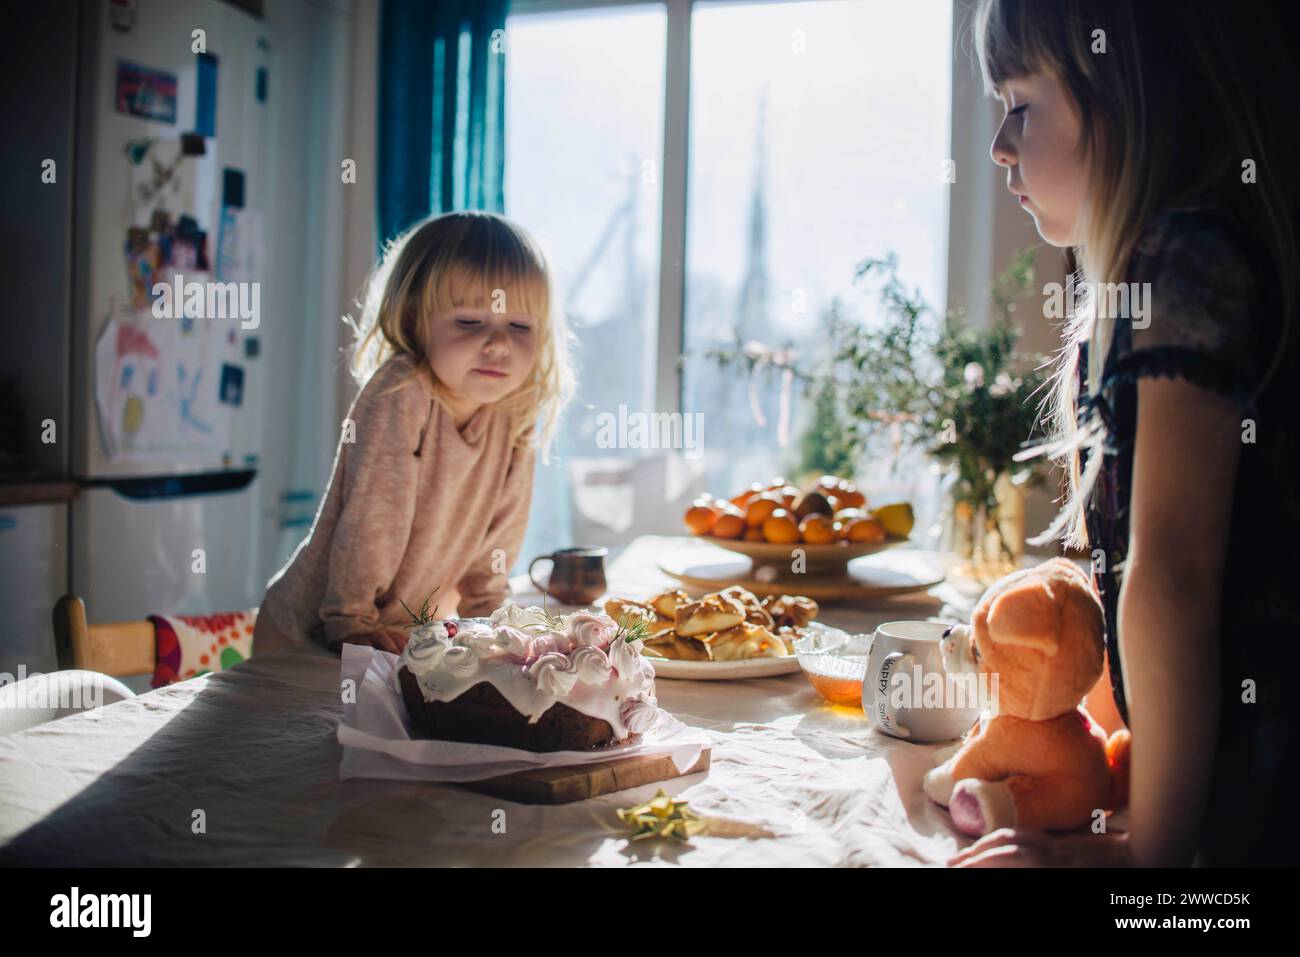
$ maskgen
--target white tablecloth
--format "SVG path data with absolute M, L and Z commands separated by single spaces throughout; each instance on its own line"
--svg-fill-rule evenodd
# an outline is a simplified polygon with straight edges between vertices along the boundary
M 378 780 L 340 780 L 336 727 L 341 714 L 338 658 L 312 646 L 252 659 L 227 672 L 195 679 L 0 739 L 0 863 L 194 865 L 619 865 L 650 862 L 689 865 L 900 865 L 941 863 L 966 842 L 922 793 L 920 782 L 938 746 L 911 745 L 877 734 L 859 712 L 827 705 L 800 674 L 739 682 L 657 681 L 660 704 L 683 721 L 706 730 L 712 740 L 712 768 L 665 786 L 705 816 L 726 819 L 723 836 L 700 835 L 684 846 L 662 841 L 629 843 L 614 811 L 653 796 L 658 784 L 564 806 L 526 806 L 446 785 Z M 634 542 L 608 569 L 612 594 L 643 597 L 671 582 L 655 567 L 665 548 L 695 547 L 687 540 L 645 537 Z M 868 630 L 881 620 L 939 615 L 944 602 L 970 600 L 942 585 L 934 594 L 869 608 L 824 605 L 822 620 L 851 631 Z

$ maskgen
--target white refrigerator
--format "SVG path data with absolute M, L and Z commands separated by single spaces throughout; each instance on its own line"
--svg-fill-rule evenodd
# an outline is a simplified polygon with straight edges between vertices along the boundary
M 258 504 L 266 384 L 261 377 L 263 318 L 231 305 L 258 303 L 251 290 L 265 280 L 259 218 L 270 178 L 270 100 L 277 87 L 276 62 L 265 22 L 219 0 L 143 1 L 129 4 L 100 3 L 82 25 L 77 160 L 78 164 L 71 344 L 72 475 L 82 487 L 70 510 L 69 590 L 85 599 L 91 621 L 138 619 L 152 612 L 207 613 L 257 605 L 265 583 Z M 157 299 L 154 284 L 172 285 L 180 271 L 182 296 Z M 225 281 L 236 282 L 236 300 L 228 299 Z M 206 234 L 201 251 L 194 232 Z

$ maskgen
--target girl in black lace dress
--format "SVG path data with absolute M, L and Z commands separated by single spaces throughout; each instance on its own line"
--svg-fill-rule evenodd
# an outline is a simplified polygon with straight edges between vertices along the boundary
M 1046 241 L 1078 250 L 1083 301 L 1067 328 L 1054 382 L 1055 435 L 1046 450 L 1068 467 L 1066 506 L 1045 535 L 1088 550 L 1106 615 L 1108 679 L 1087 701 L 1108 731 L 1123 721 L 1133 732 L 1129 833 L 1060 837 L 996 832 L 959 855 L 960 863 L 1300 864 L 1300 831 L 1290 801 L 1300 780 L 1300 690 L 1290 669 L 1300 619 L 1300 365 L 1297 360 L 1296 134 L 1300 94 L 1286 41 L 1296 30 L 1263 6 L 1240 15 L 1213 3 L 982 0 L 975 24 L 981 67 L 1007 112 L 990 151 Z

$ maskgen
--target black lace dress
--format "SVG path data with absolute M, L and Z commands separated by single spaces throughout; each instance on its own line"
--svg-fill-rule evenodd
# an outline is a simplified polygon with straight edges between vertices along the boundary
M 1229 542 L 1222 585 L 1220 732 L 1198 860 L 1211 865 L 1300 864 L 1300 814 L 1293 805 L 1300 782 L 1300 690 L 1293 669 L 1300 643 L 1300 370 L 1296 363 L 1295 329 L 1289 347 L 1282 350 L 1278 286 L 1265 252 L 1226 217 L 1207 207 L 1184 207 L 1158 216 L 1145 230 L 1131 264 L 1130 280 L 1150 283 L 1152 311 L 1142 321 L 1118 320 L 1097 397 L 1088 396 L 1086 346 L 1079 358 L 1081 423 L 1100 415 L 1107 432 L 1102 468 L 1086 513 L 1096 583 L 1106 611 L 1108 655 L 1116 706 L 1127 721 L 1118 637 L 1118 605 L 1129 541 L 1129 511 L 1139 378 L 1179 377 L 1229 399 L 1255 427 L 1252 437 L 1246 424 L 1235 486 Z M 1196 462 L 1185 463 L 1187 481 L 1196 482 Z M 1265 374 L 1276 357 L 1278 366 L 1264 388 Z

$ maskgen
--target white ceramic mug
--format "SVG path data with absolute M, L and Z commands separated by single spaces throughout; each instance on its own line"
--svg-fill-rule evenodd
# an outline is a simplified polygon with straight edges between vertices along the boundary
M 937 674 L 941 682 L 945 682 L 940 643 L 950 624 L 943 622 L 915 621 L 896 621 L 881 624 L 874 633 L 869 651 L 862 698 L 864 712 L 881 732 L 917 743 L 944 741 L 957 738 L 971 728 L 979 718 L 980 707 L 956 707 L 928 705 L 923 699 L 927 675 Z M 914 706 L 897 706 L 896 695 Z M 941 694 L 941 702 L 951 703 Z

